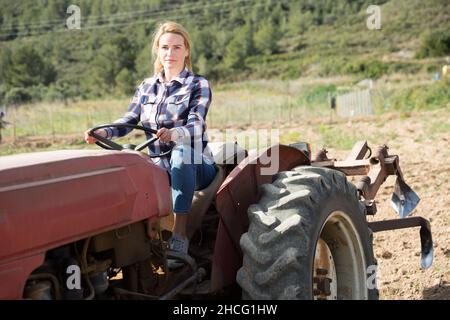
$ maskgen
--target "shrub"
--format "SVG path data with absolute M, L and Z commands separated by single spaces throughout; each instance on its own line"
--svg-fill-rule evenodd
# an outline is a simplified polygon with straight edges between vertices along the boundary
M 445 79 L 437 81 L 429 85 L 410 88 L 402 91 L 393 96 L 392 100 L 394 108 L 401 111 L 424 110 L 431 110 L 445 107 L 450 101 L 450 78 L 445 78 Z
M 436 32 L 427 34 L 422 40 L 422 44 L 417 55 L 418 58 L 434 57 L 445 56 L 450 54 L 450 32 Z
M 343 73 L 358 74 L 362 74 L 366 77 L 374 79 L 378 78 L 387 73 L 388 73 L 389 67 L 388 65 L 383 63 L 378 60 L 366 60 L 364 61 L 360 61 L 350 62 L 345 65 L 343 69 Z
M 19 104 L 20 103 L 31 101 L 31 96 L 28 89 L 20 87 L 21 88 L 14 88 L 9 90 L 6 94 L 4 100 L 7 105 Z

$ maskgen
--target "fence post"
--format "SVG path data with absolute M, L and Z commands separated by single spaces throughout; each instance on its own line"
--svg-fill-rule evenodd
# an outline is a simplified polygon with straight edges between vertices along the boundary
M 17 117 L 16 110 L 17 107 L 16 104 L 13 104 L 12 109 L 13 107 L 13 143 L 17 142 L 16 141 L 16 121 Z
M 49 112 L 50 120 L 51 130 L 52 140 L 52 144 L 56 143 L 55 142 L 55 131 L 54 127 L 53 110 L 53 106 L 51 102 L 49 105 Z
M 290 82 L 289 80 L 287 85 L 288 91 L 288 113 L 289 119 L 288 121 L 289 125 L 291 124 L 293 116 L 292 113 L 293 112 L 292 97 L 290 87 Z

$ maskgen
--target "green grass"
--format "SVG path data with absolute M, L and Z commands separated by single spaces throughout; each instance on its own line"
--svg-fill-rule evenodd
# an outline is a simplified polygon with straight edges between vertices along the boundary
M 328 148 L 334 148 L 342 150 L 350 150 L 359 139 L 360 141 L 360 137 L 345 132 L 339 128 L 327 125 L 322 124 L 318 127 L 321 137 L 320 144 Z
M 434 136 L 436 135 L 450 133 L 450 119 L 437 119 L 428 123 L 427 122 L 426 131 L 427 135 Z
M 450 77 L 447 78 L 425 86 L 418 86 L 395 92 L 392 97 L 392 104 L 394 109 L 402 111 L 425 110 L 433 110 L 445 107 L 449 107 L 450 99 Z
M 76 145 L 72 145 L 57 143 L 40 144 L 36 145 L 32 144 L 23 146 L 19 146 L 12 144 L 4 144 L 0 150 L 0 156 L 4 156 L 22 153 L 27 153 L 36 152 L 57 150 L 78 149 L 98 149 L 97 145 L 88 145 L 83 142 L 83 144 Z
M 67 105 L 60 103 L 48 103 L 28 104 L 15 108 L 11 107 L 6 110 L 7 116 L 7 121 L 11 122 L 4 131 L 4 136 L 14 136 L 18 137 L 25 136 L 50 136 L 62 134 L 69 134 L 83 131 L 88 128 L 98 124 L 110 122 L 120 116 L 126 109 L 128 101 L 124 100 L 90 100 L 74 102 Z
M 323 119 L 324 124 L 330 119 L 329 96 L 340 93 L 357 89 L 354 85 L 359 78 L 304 78 L 296 80 L 253 80 L 213 86 L 213 101 L 207 118 L 208 128 L 222 130 L 229 128 L 244 130 L 263 128 L 281 128 L 305 123 L 312 119 Z M 37 148 L 44 150 L 63 147 L 78 148 L 85 148 L 83 141 L 83 133 L 86 129 L 98 124 L 109 123 L 118 118 L 126 111 L 130 99 L 124 98 L 112 100 L 96 100 L 76 101 L 65 105 L 61 103 L 43 103 L 22 105 L 16 108 L 8 108 L 6 120 L 12 123 L 2 130 L 4 139 L 10 142 L 0 144 L 0 154 L 7 154 L 32 151 Z M 423 73 L 415 76 L 416 82 L 403 75 L 394 76 L 375 83 L 374 102 L 377 114 L 394 111 L 399 113 L 401 119 L 408 118 L 416 110 L 431 110 L 450 107 L 449 79 L 435 82 L 426 81 L 429 75 Z M 321 137 L 319 143 L 340 149 L 350 149 L 359 137 L 349 130 L 338 130 L 332 126 L 323 124 L 316 127 Z M 449 123 L 443 119 L 436 119 L 428 128 L 430 135 L 449 131 Z M 289 143 L 301 140 L 298 135 L 284 134 L 281 138 L 281 143 Z M 21 139 L 39 137 L 40 145 L 32 142 L 20 142 Z M 136 137 L 132 135 L 123 138 L 126 142 L 136 141 Z M 381 130 L 385 125 L 376 119 L 374 125 Z M 53 145 L 60 142 L 61 137 L 69 137 L 66 144 Z M 395 139 L 395 132 L 386 138 Z M 14 138 L 21 143 L 13 144 Z
M 297 131 L 290 131 L 280 136 L 280 143 L 283 144 L 289 144 L 297 142 L 300 142 L 301 140 L 302 135 Z

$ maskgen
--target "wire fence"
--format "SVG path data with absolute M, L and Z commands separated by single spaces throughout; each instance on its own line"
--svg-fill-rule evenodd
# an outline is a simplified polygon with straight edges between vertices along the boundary
M 360 90 L 337 96 L 336 101 L 337 112 L 338 116 L 343 117 L 348 117 L 369 115 L 373 115 L 374 111 L 372 99 L 370 89 Z

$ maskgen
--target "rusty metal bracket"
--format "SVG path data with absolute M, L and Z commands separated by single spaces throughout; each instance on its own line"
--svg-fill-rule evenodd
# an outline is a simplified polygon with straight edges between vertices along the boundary
M 398 184 L 402 187 L 395 197 L 392 198 L 394 209 L 399 213 L 402 218 L 408 215 L 415 207 L 420 200 L 408 185 L 404 182 L 402 173 L 399 164 L 399 157 L 396 155 L 388 155 L 389 148 L 385 145 L 380 146 L 373 151 L 369 148 L 366 141 L 358 141 L 353 148 L 349 156 L 343 161 L 338 161 L 334 159 L 329 159 L 326 155 L 327 151 L 323 149 L 319 151 L 311 165 L 319 167 L 325 167 L 337 170 L 342 172 L 348 176 L 362 176 L 356 185 L 360 198 L 367 203 L 372 203 L 375 198 L 376 194 L 389 175 L 397 175 Z M 366 211 L 372 214 L 376 214 L 376 207 L 373 206 Z M 365 156 L 369 151 L 369 156 Z
M 368 223 L 368 227 L 374 232 L 379 232 L 383 231 L 400 229 L 416 227 L 420 226 L 421 254 L 421 267 L 424 269 L 428 268 L 432 265 L 433 259 L 433 244 L 430 224 L 428 220 L 422 217 L 408 217 L 410 218 L 396 219 L 386 220 L 382 221 L 370 222 Z

